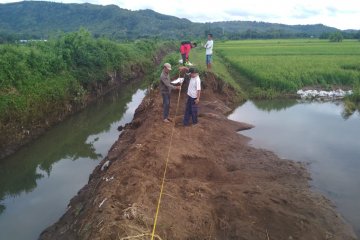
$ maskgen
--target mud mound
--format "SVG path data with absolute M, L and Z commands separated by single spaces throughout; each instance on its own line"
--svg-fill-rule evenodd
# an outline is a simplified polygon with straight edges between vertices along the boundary
M 299 163 L 288 160 L 282 160 L 269 151 L 253 148 L 247 145 L 249 139 L 237 133 L 237 131 L 251 128 L 251 125 L 228 120 L 224 114 L 232 110 L 223 103 L 231 103 L 230 94 L 223 95 L 208 86 L 203 92 L 201 102 L 199 124 L 185 128 L 181 124 L 185 95 L 181 94 L 181 108 L 178 115 L 172 120 L 176 121 L 172 148 L 156 232 L 158 239 L 180 240 L 217 239 L 356 239 L 352 231 L 334 210 L 330 202 L 323 197 L 310 191 L 308 183 L 309 176 L 305 168 Z M 149 94 L 136 112 L 133 122 L 128 124 L 101 164 L 106 162 L 110 165 L 102 171 L 101 165 L 96 168 L 91 176 L 88 184 L 70 201 L 69 208 L 61 219 L 42 233 L 40 239 L 150 239 L 149 234 L 152 229 L 169 142 L 172 124 L 164 124 L 161 120 L 161 99 L 157 91 Z M 174 116 L 177 94 L 172 95 L 171 116 Z M 125 238 L 138 235 L 138 238 Z

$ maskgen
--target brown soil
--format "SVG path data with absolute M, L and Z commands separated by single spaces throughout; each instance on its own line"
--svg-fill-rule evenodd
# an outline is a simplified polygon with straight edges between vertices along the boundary
M 175 119 L 174 137 L 156 232 L 159 238 L 171 240 L 222 239 L 288 240 L 293 239 L 356 239 L 351 229 L 336 212 L 333 205 L 325 198 L 309 189 L 309 174 L 302 164 L 293 161 L 280 159 L 271 152 L 251 147 L 247 144 L 249 140 L 236 131 L 252 128 L 248 124 L 231 121 L 226 118 L 226 114 L 232 110 L 224 104 L 231 103 L 231 94 L 220 94 L 213 91 L 211 86 L 216 84 L 207 78 L 208 87 L 203 91 L 198 125 L 183 127 L 181 123 L 186 95 L 182 92 L 179 112 Z M 102 171 L 100 164 L 90 177 L 89 183 L 71 200 L 67 211 L 61 219 L 42 233 L 39 239 L 151 239 L 147 233 L 151 232 L 173 124 L 166 124 L 161 121 L 161 98 L 158 92 L 154 91 L 147 96 L 137 110 L 133 122 L 128 124 L 101 164 L 110 162 L 109 167 Z M 174 117 L 176 105 L 177 93 L 173 92 L 171 110 Z M 143 234 L 147 237 L 124 238 Z

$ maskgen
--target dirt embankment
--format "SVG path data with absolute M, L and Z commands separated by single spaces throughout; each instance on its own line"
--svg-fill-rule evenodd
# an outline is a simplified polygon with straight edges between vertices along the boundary
M 200 105 L 200 116 L 198 125 L 184 128 L 181 123 L 186 95 L 181 93 L 180 109 L 176 119 L 173 142 L 156 232 L 161 239 L 177 240 L 192 239 L 238 239 L 259 240 L 274 239 L 279 240 L 302 239 L 306 240 L 339 239 L 356 239 L 350 227 L 346 226 L 330 202 L 323 197 L 309 190 L 309 175 L 302 165 L 294 161 L 280 159 L 271 152 L 251 147 L 247 144 L 249 140 L 236 131 L 251 128 L 248 124 L 231 121 L 226 118 L 226 114 L 231 110 L 227 105 L 231 104 L 231 91 L 224 91 L 230 94 L 222 94 L 212 90 L 217 84 L 213 78 L 207 78 Z M 108 162 L 110 166 L 102 171 L 100 164 L 94 171 L 85 187 L 70 201 L 68 210 L 58 222 L 44 231 L 39 238 L 44 240 L 65 239 L 150 239 L 149 234 L 152 228 L 173 124 L 166 124 L 161 121 L 161 98 L 158 92 L 154 91 L 146 97 L 138 109 L 131 124 L 128 124 L 101 164 Z M 173 92 L 170 115 L 174 117 L 177 95 Z M 125 238 L 143 234 L 147 236 L 135 238 Z

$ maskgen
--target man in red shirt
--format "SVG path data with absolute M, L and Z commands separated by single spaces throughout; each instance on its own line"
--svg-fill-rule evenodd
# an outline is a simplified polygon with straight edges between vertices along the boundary
M 183 42 L 182 42 L 180 47 L 180 51 L 182 58 L 183 63 L 182 61 L 183 66 L 185 66 L 186 61 L 187 57 L 186 59 L 187 51 L 187 47 L 185 43 Z
M 182 56 L 183 66 L 185 66 L 185 64 L 189 62 L 189 54 L 192 48 L 196 47 L 197 45 L 196 43 L 192 43 L 189 41 L 183 41 L 182 43 L 181 41 L 180 52 Z

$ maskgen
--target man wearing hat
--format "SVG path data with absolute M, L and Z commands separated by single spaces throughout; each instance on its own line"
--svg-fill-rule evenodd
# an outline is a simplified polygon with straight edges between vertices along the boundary
M 171 65 L 169 63 L 165 63 L 163 66 L 163 70 L 160 77 L 160 90 L 162 95 L 163 101 L 163 120 L 166 124 L 170 122 L 169 116 L 170 102 L 171 90 L 174 89 L 179 89 L 180 91 L 181 86 L 175 86 L 171 85 L 170 78 Z
M 190 115 L 192 118 L 192 123 L 196 125 L 198 121 L 197 117 L 198 111 L 198 104 L 200 100 L 201 84 L 201 82 L 197 69 L 193 68 L 190 68 L 189 71 L 190 75 L 190 79 L 187 93 L 188 97 L 183 121 L 184 126 L 188 126 L 189 125 Z

